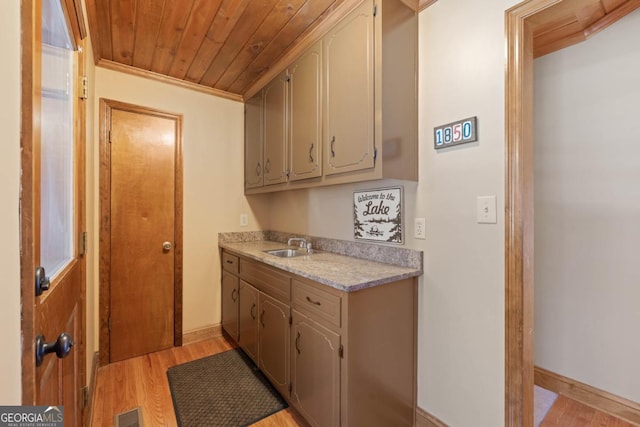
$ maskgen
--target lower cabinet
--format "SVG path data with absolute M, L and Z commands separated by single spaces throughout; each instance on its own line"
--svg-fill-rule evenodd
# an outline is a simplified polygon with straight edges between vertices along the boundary
M 410 278 L 353 292 L 345 292 L 232 253 L 223 252 L 222 295 L 222 325 L 225 331 L 256 364 L 279 393 L 314 427 L 346 426 L 415 426 L 416 390 L 417 278 Z
M 291 380 L 292 386 L 291 399 L 298 410 L 312 426 L 336 426 L 340 424 L 340 336 L 306 317 L 295 310 L 292 311 L 293 321 L 291 333 Z
M 259 321 L 258 317 L 259 313 L 259 291 L 245 281 L 240 280 L 239 293 L 239 336 L 238 343 L 248 356 L 257 364 L 259 363 L 258 355 L 259 345 Z
M 235 340 L 238 341 L 239 324 L 238 320 L 239 312 L 239 278 L 236 276 L 224 270 L 222 274 L 221 288 L 222 296 L 221 295 L 222 305 L 222 326 L 226 333 Z
M 289 392 L 289 348 L 290 326 L 289 322 L 290 316 L 290 307 L 286 304 L 275 299 L 263 293 L 259 293 L 259 305 L 260 309 L 259 326 L 259 366 L 262 371 L 281 394 L 288 396 Z

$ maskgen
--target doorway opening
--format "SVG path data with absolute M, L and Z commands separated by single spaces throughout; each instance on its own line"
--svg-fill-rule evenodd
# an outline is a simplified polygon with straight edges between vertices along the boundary
M 595 18 L 584 28 L 573 34 L 567 34 L 565 29 L 564 37 L 550 41 L 534 35 L 542 29 L 548 34 L 565 21 L 558 19 L 559 14 L 584 6 L 587 2 L 571 0 L 527 0 L 506 11 L 505 18 L 507 45 L 507 55 L 505 101 L 506 173 L 505 178 L 505 426 L 531 426 L 533 422 L 534 366 L 533 341 L 534 316 L 533 274 L 534 258 L 533 235 L 533 196 L 533 63 L 534 57 L 560 49 L 584 40 L 615 22 L 640 6 L 635 2 L 620 2 L 617 8 L 604 16 Z

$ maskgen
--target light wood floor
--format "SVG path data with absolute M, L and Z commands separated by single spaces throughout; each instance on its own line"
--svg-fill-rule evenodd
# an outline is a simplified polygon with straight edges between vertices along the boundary
M 634 425 L 628 423 L 587 406 L 561 395 L 556 400 L 539 427 L 634 427 Z
M 113 427 L 115 415 L 140 406 L 145 427 L 166 426 L 177 426 L 176 420 L 166 374 L 167 368 L 228 350 L 234 347 L 226 338 L 221 337 L 170 349 L 111 364 L 98 370 L 92 406 L 92 414 L 91 427 Z M 635 427 L 630 424 L 581 404 L 560 395 L 539 427 Z M 304 420 L 290 407 L 254 424 L 258 427 L 308 427 Z
M 144 427 L 161 426 L 177 426 L 175 415 L 166 373 L 169 367 L 184 363 L 228 350 L 235 347 L 222 337 L 170 349 L 107 365 L 98 370 L 93 400 L 91 426 L 98 427 L 103 426 L 113 427 L 115 415 L 141 406 Z M 308 426 L 293 409 L 288 408 L 258 422 L 253 426 L 266 427 Z

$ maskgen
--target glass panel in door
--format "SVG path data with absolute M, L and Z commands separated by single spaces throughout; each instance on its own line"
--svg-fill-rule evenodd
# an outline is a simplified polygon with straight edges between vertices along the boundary
M 74 257 L 74 227 L 75 223 L 74 200 L 74 88 L 73 81 L 75 56 L 59 0 L 44 0 L 42 8 L 41 101 L 41 139 L 40 198 L 41 208 L 40 241 L 40 263 L 52 278 L 65 267 Z

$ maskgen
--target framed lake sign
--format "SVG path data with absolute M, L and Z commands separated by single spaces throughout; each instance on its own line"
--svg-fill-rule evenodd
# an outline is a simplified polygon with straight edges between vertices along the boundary
M 383 188 L 354 192 L 354 238 L 357 240 L 366 240 L 370 241 L 403 244 L 403 206 L 402 201 L 403 191 L 403 187 L 391 187 L 387 188 Z

